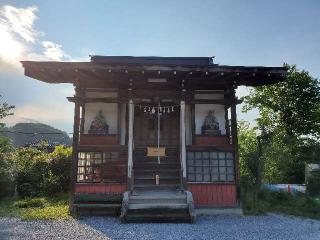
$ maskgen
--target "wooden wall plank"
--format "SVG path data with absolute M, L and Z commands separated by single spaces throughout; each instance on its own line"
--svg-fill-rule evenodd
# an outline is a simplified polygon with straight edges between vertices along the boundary
M 122 193 L 126 191 L 126 184 L 124 183 L 119 184 L 115 183 L 109 184 L 111 183 L 104 183 L 106 184 L 98 183 L 82 183 L 80 184 L 76 184 L 75 191 L 77 193 Z
M 213 206 L 211 207 L 220 206 L 233 206 L 237 205 L 236 190 L 236 185 L 234 184 L 209 183 L 205 183 L 201 184 L 197 183 L 188 183 L 188 189 L 193 195 L 194 202 L 196 207 L 199 206 Z

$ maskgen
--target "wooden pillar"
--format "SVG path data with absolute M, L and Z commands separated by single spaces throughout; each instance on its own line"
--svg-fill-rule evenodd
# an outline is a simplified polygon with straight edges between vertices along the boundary
M 228 111 L 228 107 L 226 104 L 224 108 L 225 112 L 225 123 L 226 135 L 228 138 L 230 143 L 230 131 L 229 122 Z
M 75 190 L 75 186 L 77 181 L 78 161 L 78 148 L 79 138 L 80 118 L 80 108 L 81 104 L 79 101 L 75 101 L 74 116 L 73 137 L 72 153 L 71 172 L 70 187 L 69 208 L 70 212 L 73 212 L 74 208 L 73 207 Z M 82 95 L 83 91 L 81 91 L 77 86 L 75 89 L 75 95 L 77 96 Z
M 118 145 L 121 145 L 121 125 L 122 115 L 121 106 L 121 102 L 118 102 L 117 105 L 117 141 Z
M 128 122 L 129 120 L 128 127 L 128 185 L 129 185 L 128 187 L 131 191 L 133 187 L 133 178 L 132 174 L 133 162 L 133 132 L 134 114 L 134 104 L 132 99 L 130 99 L 129 102 L 129 117 Z
M 185 189 L 186 181 L 186 136 L 185 117 L 185 102 L 183 99 L 180 103 L 180 160 L 181 164 L 182 180 L 182 188 Z
M 240 179 L 239 160 L 238 142 L 237 129 L 237 125 L 236 106 L 236 102 L 235 91 L 233 91 L 232 98 L 234 101 L 231 106 L 231 126 L 232 142 L 234 149 L 234 153 L 235 173 L 235 180 L 237 187 L 237 198 L 239 202 L 240 200 Z
M 83 134 L 84 134 L 84 130 L 85 118 L 85 107 L 86 103 L 84 102 L 82 102 L 81 105 L 81 118 L 80 129 L 80 133 Z

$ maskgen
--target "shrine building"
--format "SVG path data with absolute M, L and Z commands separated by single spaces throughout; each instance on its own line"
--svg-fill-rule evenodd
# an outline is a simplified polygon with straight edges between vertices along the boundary
M 71 179 L 70 207 L 71 211 L 106 214 L 113 213 L 119 214 L 122 222 L 153 219 L 173 219 L 193 222 L 197 213 L 213 209 L 240 208 L 239 161 L 237 130 L 236 105 L 242 102 L 235 96 L 235 91 L 238 86 L 259 86 L 276 83 L 284 79 L 288 69 L 283 67 L 229 66 L 215 64 L 212 57 L 138 57 L 116 56 L 91 56 L 91 62 L 44 62 L 22 61 L 26 76 L 48 83 L 72 83 L 75 87 L 75 95 L 67 99 L 74 103 L 73 149 Z

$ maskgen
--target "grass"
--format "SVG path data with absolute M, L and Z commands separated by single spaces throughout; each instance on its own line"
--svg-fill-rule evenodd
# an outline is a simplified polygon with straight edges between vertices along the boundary
M 242 201 L 245 215 L 255 215 L 264 214 L 268 212 L 282 213 L 284 214 L 304 217 L 316 219 L 320 219 L 320 198 L 318 197 L 313 198 L 309 197 L 304 194 L 298 194 L 293 196 L 285 192 L 273 192 L 266 190 L 262 190 L 257 193 L 258 201 L 254 201 L 254 191 L 251 189 L 242 189 Z M 24 220 L 44 220 L 67 219 L 71 218 L 68 209 L 68 196 L 65 194 L 49 198 L 48 197 L 24 199 L 8 198 L 0 201 L 0 217 L 18 217 Z
M 68 196 L 65 194 L 49 198 L 47 197 L 39 198 L 21 199 L 11 198 L 3 199 L 0 203 L 0 217 L 18 217 L 24 220 L 46 220 L 65 219 L 69 219 L 70 217 L 68 209 Z
M 253 201 L 253 191 L 246 190 L 242 195 L 243 205 L 245 214 L 250 215 L 264 214 L 268 212 L 280 213 L 290 215 L 298 216 L 315 219 L 320 219 L 320 198 L 315 197 L 313 198 L 301 193 L 294 196 L 288 193 L 284 192 L 272 192 L 268 190 L 260 190 L 258 193 L 258 201 Z

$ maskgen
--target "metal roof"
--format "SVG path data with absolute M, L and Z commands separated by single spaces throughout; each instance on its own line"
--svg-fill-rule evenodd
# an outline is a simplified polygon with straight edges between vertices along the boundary
M 138 57 L 132 56 L 105 56 L 91 55 L 91 62 L 100 63 L 110 64 L 115 65 L 152 65 L 175 66 L 189 66 L 208 67 L 213 65 L 213 57 L 166 57 L 146 56 L 142 56 Z

